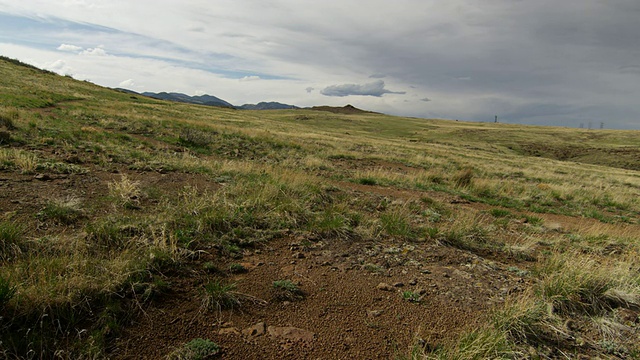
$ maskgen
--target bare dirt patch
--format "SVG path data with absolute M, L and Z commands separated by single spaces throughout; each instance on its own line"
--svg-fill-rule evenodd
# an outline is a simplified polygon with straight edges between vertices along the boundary
M 236 283 L 238 293 L 249 295 L 238 308 L 219 312 L 202 310 L 203 284 L 216 277 L 203 271 L 200 265 L 208 261 L 223 261 L 220 268 L 225 269 L 228 261 L 212 252 L 174 274 L 166 275 L 173 291 L 158 304 L 146 310 L 146 315 L 125 331 L 118 341 L 112 355 L 120 359 L 159 358 L 194 338 L 208 338 L 222 346 L 224 359 L 307 359 L 368 358 L 390 359 L 408 353 L 416 338 L 427 338 L 432 342 L 453 338 L 465 327 L 472 327 L 480 321 L 485 312 L 503 301 L 506 294 L 523 290 L 524 280 L 507 271 L 504 266 L 463 251 L 428 243 L 416 244 L 334 241 L 328 240 L 312 241 L 299 236 L 272 241 L 263 248 L 245 254 L 241 262 L 248 270 L 246 274 L 226 275 L 226 281 Z M 274 298 L 272 282 L 283 279 L 295 282 L 306 295 L 302 300 L 281 301 Z M 265 327 L 288 329 L 289 337 L 256 330 L 262 322 Z M 409 293 L 416 294 L 413 302 L 407 298 Z

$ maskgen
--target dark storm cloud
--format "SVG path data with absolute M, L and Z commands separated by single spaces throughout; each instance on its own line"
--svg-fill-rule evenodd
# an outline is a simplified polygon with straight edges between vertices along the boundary
M 332 85 L 327 87 L 321 91 L 321 94 L 328 96 L 343 97 L 352 95 L 380 97 L 385 94 L 405 94 L 405 92 L 396 92 L 385 89 L 385 84 L 383 80 L 379 80 L 374 82 L 366 84 L 352 84 Z

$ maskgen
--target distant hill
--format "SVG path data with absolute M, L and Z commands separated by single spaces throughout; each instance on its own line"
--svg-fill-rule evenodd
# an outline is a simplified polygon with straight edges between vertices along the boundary
M 149 92 L 145 92 L 140 95 L 142 95 L 158 99 L 180 102 L 203 105 L 235 108 L 232 104 L 214 96 L 210 95 L 190 96 L 185 94 L 172 92 L 172 93 L 163 92 L 157 93 Z
M 374 113 L 376 112 L 367 111 L 359 109 L 349 104 L 343 107 L 321 106 L 314 106 L 310 108 L 311 110 L 322 111 L 326 111 L 335 113 L 346 114 L 357 114 L 370 113 Z
M 299 107 L 293 105 L 285 104 L 277 102 L 260 102 L 257 104 L 245 104 L 237 108 L 247 110 L 268 110 L 289 109 L 298 109 Z

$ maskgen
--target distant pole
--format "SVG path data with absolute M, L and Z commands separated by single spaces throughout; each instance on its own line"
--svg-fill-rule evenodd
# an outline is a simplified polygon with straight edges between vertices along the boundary
M 584 128 L 584 123 L 580 123 L 579 129 L 580 127 L 581 129 Z
M 600 125 L 600 129 L 603 129 L 604 127 L 604 122 L 601 122 Z
M 495 121 L 493 122 L 497 123 L 498 121 L 498 117 L 499 116 L 495 115 Z

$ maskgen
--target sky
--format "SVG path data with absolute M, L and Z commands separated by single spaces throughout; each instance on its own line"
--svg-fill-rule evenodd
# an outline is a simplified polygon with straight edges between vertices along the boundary
M 110 87 L 121 87 L 140 92 L 179 92 L 191 95 L 211 94 L 236 105 L 272 100 L 303 107 L 317 105 L 352 106 L 393 115 L 492 122 L 495 116 L 503 123 L 640 130 L 640 1 L 636 0 L 394 0 L 179 0 L 0 0 L 0 54 L 65 75 Z

